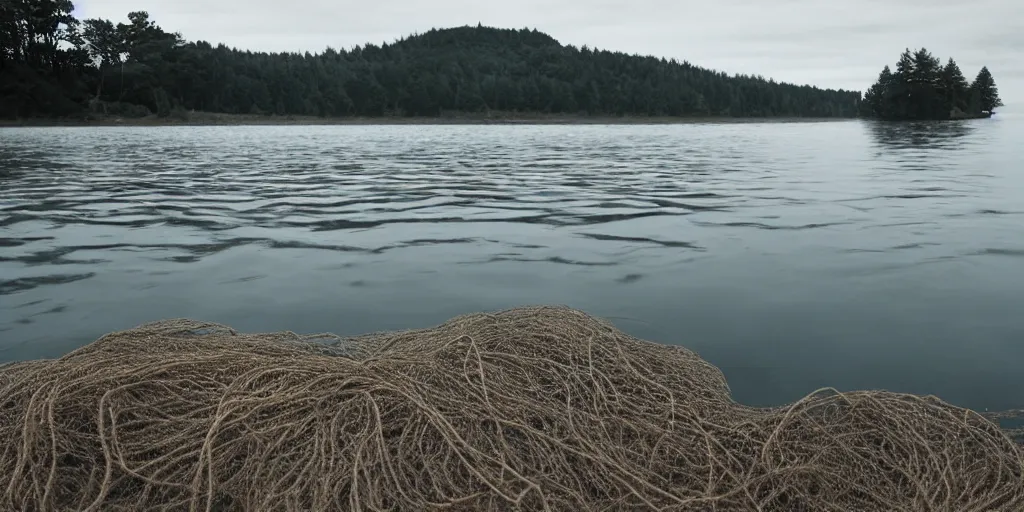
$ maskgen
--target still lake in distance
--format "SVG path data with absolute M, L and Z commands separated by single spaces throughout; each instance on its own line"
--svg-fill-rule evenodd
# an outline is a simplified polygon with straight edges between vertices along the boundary
M 0 362 L 59 356 L 104 334 L 158 319 L 184 317 L 225 323 L 243 331 L 333 332 L 343 335 L 433 325 L 463 313 L 531 304 L 565 304 L 588 311 L 641 338 L 689 347 L 723 370 L 738 401 L 758 406 L 793 401 L 818 388 L 879 389 L 937 395 L 960 406 L 995 409 L 1024 408 L 1024 117 L 1008 115 L 962 123 L 883 124 L 864 121 L 591 126 L 367 126 L 0 128 Z

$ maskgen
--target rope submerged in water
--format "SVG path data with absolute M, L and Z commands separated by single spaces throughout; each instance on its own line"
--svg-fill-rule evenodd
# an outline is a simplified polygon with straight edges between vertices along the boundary
M 172 320 L 112 334 L 57 360 L 26 362 L 0 368 L 0 473 L 10 477 L 0 489 L 0 508 L 15 510 L 431 510 L 579 510 L 602 509 L 707 510 L 1024 510 L 1024 452 L 990 421 L 932 398 L 881 392 L 840 393 L 824 389 L 784 408 L 756 409 L 733 403 L 721 372 L 688 350 L 641 341 L 579 311 L 563 308 L 524 308 L 459 317 L 435 328 L 346 339 L 288 333 L 247 335 L 213 324 Z M 334 347 L 310 341 L 336 340 Z

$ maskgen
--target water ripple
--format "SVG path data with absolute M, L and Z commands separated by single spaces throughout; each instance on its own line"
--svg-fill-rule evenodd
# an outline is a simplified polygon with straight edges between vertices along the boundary
M 725 368 L 773 367 L 770 378 L 744 388 L 743 376 L 728 375 L 738 390 L 785 393 L 788 401 L 845 375 L 872 376 L 878 360 L 953 377 L 922 391 L 960 393 L 971 379 L 937 365 L 971 360 L 984 369 L 972 376 L 1018 389 L 1020 355 L 1003 354 L 1024 332 L 1013 302 L 1024 285 L 1020 271 L 1024 186 L 1016 134 L 994 120 L 984 123 L 933 124 L 819 123 L 732 123 L 648 126 L 385 126 L 0 129 L 0 360 L 55 355 L 96 335 L 168 316 L 199 317 L 249 330 L 308 329 L 351 333 L 422 326 L 458 313 L 530 303 L 568 303 L 599 313 L 634 318 L 664 333 L 664 341 L 683 340 Z M 846 384 L 872 388 L 887 383 L 850 379 Z M 934 354 L 931 368 L 919 361 L 922 355 Z
M 44 285 L 57 285 L 70 283 L 94 277 L 95 273 L 85 273 L 83 274 L 51 275 L 45 276 L 21 278 L 4 281 L 0 281 L 0 295 L 8 295 L 23 291 L 28 290 Z
M 690 242 L 670 241 L 658 240 L 649 238 L 641 237 L 620 236 L 591 233 L 582 233 L 580 235 L 594 240 L 605 241 L 633 242 L 651 244 L 667 247 L 673 247 L 695 249 L 701 249 L 703 248 Z
M 604 127 L 446 128 L 407 127 L 227 128 L 140 130 L 4 130 L 4 196 L 0 206 L 0 264 L 78 268 L 83 279 L 125 259 L 111 254 L 137 252 L 149 262 L 192 263 L 244 246 L 378 256 L 394 250 L 461 246 L 499 262 L 507 248 L 525 252 L 516 261 L 542 261 L 581 266 L 599 264 L 587 257 L 550 256 L 551 244 L 486 235 L 498 226 L 588 230 L 577 235 L 621 257 L 638 257 L 634 251 L 613 246 L 645 246 L 667 250 L 707 250 L 704 230 L 820 231 L 848 226 L 870 230 L 925 225 L 933 218 L 894 218 L 891 212 L 905 204 L 926 210 L 975 193 L 977 179 L 950 174 L 954 161 L 920 163 L 924 151 L 943 151 L 970 138 L 969 126 L 947 132 L 929 125 L 906 134 L 885 125 L 871 134 L 885 152 L 826 165 L 811 151 L 782 152 L 764 137 L 766 129 L 784 138 L 787 130 L 798 130 L 810 149 L 815 137 L 846 137 L 864 127 L 853 122 L 803 128 L 799 126 L 745 125 L 619 128 Z M 65 282 L 40 280 L 15 270 L 6 292 Z M 1014 216 L 1018 210 L 996 205 L 976 209 L 977 215 Z M 639 225 L 661 226 L 673 233 L 631 233 Z M 402 232 L 382 243 L 356 234 Z M 884 191 L 867 181 L 885 171 Z M 830 206 L 842 204 L 859 219 Z M 960 209 L 942 215 L 965 215 Z

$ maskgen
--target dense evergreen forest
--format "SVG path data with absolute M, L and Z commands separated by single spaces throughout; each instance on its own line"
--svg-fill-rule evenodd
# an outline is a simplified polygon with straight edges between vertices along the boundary
M 982 68 L 973 82 L 969 84 L 958 66 L 951 57 L 944 67 L 938 58 L 923 48 L 914 52 L 907 49 L 901 56 L 893 73 L 887 65 L 882 71 L 876 83 L 866 92 L 862 106 L 864 115 L 887 120 L 935 120 L 978 117 L 991 114 L 997 108 L 1003 105 L 993 78 L 986 66 Z
M 859 114 L 860 93 L 786 84 L 754 76 L 733 76 L 677 61 L 567 46 L 536 30 L 510 30 L 480 27 L 465 27 L 431 31 L 387 44 L 303 54 L 250 52 L 204 42 L 186 42 L 180 34 L 164 31 L 144 12 L 133 12 L 121 23 L 98 19 L 76 20 L 71 0 L 0 0 L 0 117 L 14 118 L 107 115 L 130 117 L 151 115 L 170 116 L 192 111 L 244 114 L 327 116 L 433 116 L 465 113 L 504 112 L 615 116 L 773 116 L 850 117 Z

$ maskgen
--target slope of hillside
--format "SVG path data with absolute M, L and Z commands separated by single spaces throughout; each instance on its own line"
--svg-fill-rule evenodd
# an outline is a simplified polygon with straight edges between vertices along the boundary
M 500 29 L 480 26 L 437 29 L 379 46 L 373 44 L 340 51 L 329 49 L 319 54 L 259 53 L 185 40 L 178 34 L 164 31 L 143 12 L 130 13 L 128 22 L 116 24 L 106 20 L 86 20 L 64 44 L 49 46 L 19 42 L 15 31 L 0 39 L 9 47 L 0 52 L 0 67 L 9 68 L 0 80 L 1 117 L 68 115 L 77 104 L 82 110 L 131 117 L 155 113 L 164 117 L 179 109 L 234 114 L 269 114 L 335 117 L 354 116 L 434 116 L 456 113 L 503 112 L 605 116 L 722 116 L 853 117 L 858 111 L 860 93 L 785 84 L 757 77 L 728 75 L 681 62 L 563 45 L 550 36 L 534 30 Z

